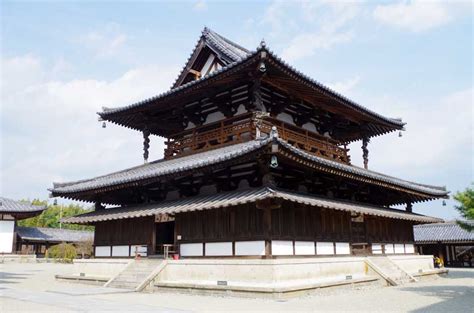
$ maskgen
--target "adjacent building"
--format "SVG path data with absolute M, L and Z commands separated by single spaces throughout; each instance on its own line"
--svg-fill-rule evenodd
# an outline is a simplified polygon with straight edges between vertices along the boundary
M 47 208 L 44 206 L 38 206 L 23 202 L 21 202 L 2 197 L 0 197 L 0 254 L 8 254 L 16 252 L 16 246 L 17 230 L 16 221 L 36 216 L 42 213 Z
M 65 219 L 66 223 L 95 225 L 94 245 L 96 257 L 124 257 L 162 253 L 163 247 L 171 247 L 184 258 L 224 257 L 267 258 L 295 256 L 303 257 L 314 256 L 386 254 L 415 254 L 413 224 L 441 222 L 440 219 L 413 213 L 413 205 L 418 202 L 448 198 L 446 188 L 413 182 L 374 171 L 369 169 L 369 143 L 371 138 L 405 130 L 402 120 L 383 116 L 349 99 L 296 70 L 281 59 L 262 42 L 255 50 L 251 51 L 206 28 L 171 89 L 164 93 L 124 107 L 105 108 L 99 114 L 101 120 L 138 131 L 142 135 L 144 164 L 92 178 L 63 183 L 54 183 L 51 196 L 95 203 L 95 211 Z M 166 138 L 162 159 L 149 161 L 150 135 Z M 360 141 L 364 163 L 363 168 L 352 164 L 347 144 Z M 396 205 L 402 205 L 405 209 L 394 209 Z
M 50 246 L 62 243 L 67 243 L 77 245 L 86 242 L 93 242 L 94 235 L 93 231 L 86 231 L 65 229 L 37 227 L 20 227 L 22 226 L 16 228 L 17 237 L 16 244 L 16 252 L 20 254 L 34 254 L 37 256 L 45 256 Z
M 474 267 L 474 232 L 470 232 L 460 227 L 454 220 L 450 222 L 419 225 L 414 226 L 414 237 L 417 250 L 420 254 L 433 255 L 441 258 L 446 266 L 461 267 Z M 474 221 L 467 221 L 465 222 L 474 226 Z

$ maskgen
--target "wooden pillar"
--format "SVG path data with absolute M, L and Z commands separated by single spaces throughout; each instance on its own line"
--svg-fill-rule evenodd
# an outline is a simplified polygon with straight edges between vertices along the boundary
M 265 247 L 265 257 L 269 259 L 272 255 L 271 246 L 271 208 L 266 206 L 263 210 L 263 219 L 264 227 Z
M 364 168 L 367 169 L 368 169 L 368 161 L 369 151 L 367 147 L 369 142 L 370 142 L 370 138 L 368 136 L 364 136 L 362 140 L 362 148 L 363 156 Z
M 146 163 L 148 162 L 149 152 L 150 142 L 149 135 L 150 137 L 150 132 L 146 127 L 143 131 L 143 139 L 144 137 L 143 146 L 144 154 L 143 152 L 144 163 Z
M 147 255 L 155 255 L 156 253 L 156 229 L 155 218 L 153 215 L 151 218 L 151 224 L 152 222 L 151 229 L 151 234 L 150 243 L 148 248 Z

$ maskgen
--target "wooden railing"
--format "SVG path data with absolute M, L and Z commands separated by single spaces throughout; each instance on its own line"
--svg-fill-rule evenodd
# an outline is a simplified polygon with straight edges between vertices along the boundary
M 277 127 L 279 137 L 285 140 L 292 145 L 312 154 L 335 161 L 350 164 L 350 159 L 347 153 L 349 149 L 339 147 L 336 141 L 318 134 L 269 117 L 258 119 L 252 114 L 245 114 L 240 116 L 199 127 L 173 135 L 166 143 L 165 156 L 166 159 L 209 150 L 227 145 L 248 141 L 254 139 L 257 135 L 257 127 L 263 134 L 269 134 L 273 126 Z

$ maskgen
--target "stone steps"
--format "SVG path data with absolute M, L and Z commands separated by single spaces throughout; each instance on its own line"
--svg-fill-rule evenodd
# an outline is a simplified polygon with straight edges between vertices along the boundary
M 380 272 L 389 283 L 396 286 L 405 284 L 413 281 L 412 277 L 405 272 L 401 269 L 392 261 L 388 257 L 384 256 L 377 256 L 375 257 L 369 257 L 367 258 L 376 271 Z
M 121 273 L 106 284 L 107 287 L 120 288 L 125 289 L 134 290 L 144 282 L 148 277 L 164 260 L 156 259 L 147 260 L 141 259 L 139 260 L 135 260 L 124 269 Z

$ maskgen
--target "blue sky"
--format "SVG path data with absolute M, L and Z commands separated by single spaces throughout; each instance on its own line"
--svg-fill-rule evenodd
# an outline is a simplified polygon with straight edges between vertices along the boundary
M 371 169 L 417 182 L 446 186 L 453 192 L 463 189 L 473 181 L 473 9 L 470 1 L 431 2 L 415 1 L 348 2 L 320 1 L 243 1 L 122 2 L 118 5 L 107 2 L 14 2 L 2 1 L 1 10 L 1 195 L 13 198 L 46 198 L 53 181 L 65 181 L 88 178 L 142 163 L 141 134 L 112 125 L 102 130 L 95 114 L 103 106 L 121 106 L 157 94 L 169 88 L 198 40 L 201 31 L 205 25 L 251 50 L 256 48 L 263 37 L 272 50 L 298 69 L 356 101 L 384 115 L 402 118 L 409 124 L 401 139 L 395 133 L 373 139 L 369 147 Z M 450 200 L 444 208 L 439 200 L 415 205 L 414 211 L 450 219 L 458 216 L 453 208 L 454 201 Z M 161 158 L 163 146 L 162 139 L 152 138 L 151 159 Z M 351 146 L 352 162 L 361 166 L 360 142 Z

